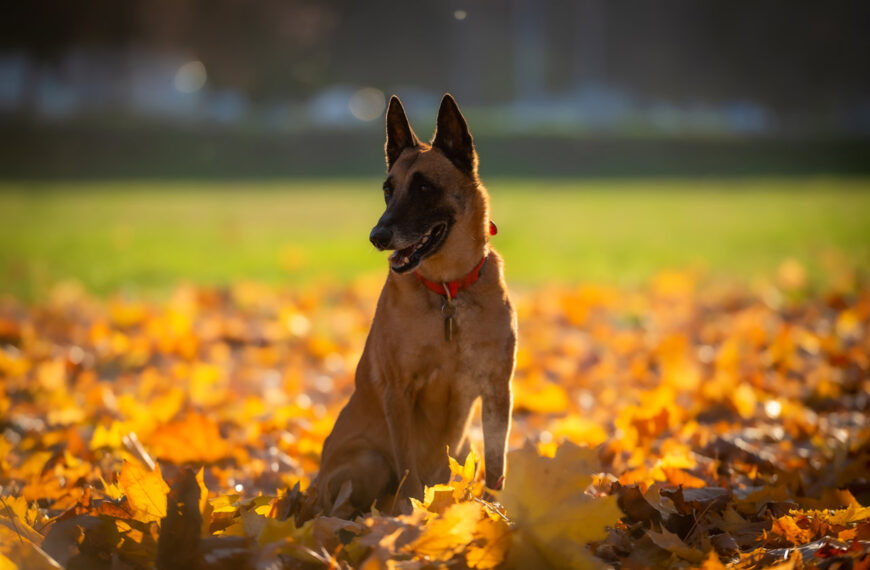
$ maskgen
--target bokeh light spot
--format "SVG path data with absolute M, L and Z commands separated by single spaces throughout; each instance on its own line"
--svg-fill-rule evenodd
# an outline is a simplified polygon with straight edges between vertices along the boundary
M 181 92 L 186 93 L 192 93 L 201 89 L 204 85 L 207 79 L 207 75 L 205 67 L 201 61 L 195 60 L 186 63 L 179 68 L 175 74 L 174 83 L 176 89 Z
M 453 15 L 455 19 L 460 21 L 465 20 L 467 16 L 467 12 L 465 10 L 460 9 L 456 10 L 455 10 Z
M 776 400 L 768 400 L 764 405 L 765 412 L 769 418 L 775 419 L 779 417 L 782 411 L 782 406 L 780 402 Z
M 386 101 L 384 93 L 380 90 L 375 88 L 368 87 L 361 89 L 354 93 L 349 102 L 349 108 L 351 112 L 357 119 L 365 121 L 371 121 L 381 116 L 385 108 Z

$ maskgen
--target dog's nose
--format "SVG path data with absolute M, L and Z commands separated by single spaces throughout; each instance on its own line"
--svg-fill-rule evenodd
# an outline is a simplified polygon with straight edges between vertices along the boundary
M 385 249 L 389 246 L 392 239 L 392 231 L 382 226 L 375 226 L 370 235 L 370 241 L 375 247 L 381 250 Z

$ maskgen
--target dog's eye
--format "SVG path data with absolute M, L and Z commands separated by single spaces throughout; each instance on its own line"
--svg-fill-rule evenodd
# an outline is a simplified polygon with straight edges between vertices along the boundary
M 390 184 L 386 182 L 383 186 L 384 195 L 386 200 L 389 200 L 392 195 L 393 190 Z

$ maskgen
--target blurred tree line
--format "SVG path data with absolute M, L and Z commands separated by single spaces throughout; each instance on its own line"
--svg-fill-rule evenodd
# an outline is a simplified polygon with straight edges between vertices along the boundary
M 870 2 L 788 2 L 777 0 L 454 0 L 402 2 L 382 0 L 27 0 L 7 4 L 0 19 L 0 121 L 7 136 L 0 139 L 0 177 L 253 176 L 368 173 L 380 163 L 380 146 L 371 144 L 381 123 L 350 114 L 349 99 L 362 88 L 401 95 L 424 136 L 441 92 L 453 91 L 472 120 L 478 142 L 490 153 L 485 165 L 496 173 L 545 175 L 673 175 L 686 174 L 867 173 L 870 138 L 870 73 L 866 72 L 870 41 Z M 187 92 L 177 77 L 189 62 L 208 73 Z M 378 99 L 368 116 L 380 117 L 383 101 Z
M 117 50 L 144 49 L 183 52 L 204 62 L 212 85 L 239 89 L 254 101 L 307 96 L 330 84 L 344 83 L 457 91 L 471 103 L 499 102 L 574 89 L 586 83 L 603 83 L 654 99 L 718 101 L 748 98 L 785 113 L 869 104 L 870 74 L 866 73 L 866 59 L 870 49 L 870 5 L 866 2 L 786 2 L 771 0 L 662 0 L 655 2 L 611 0 L 488 0 L 417 2 L 330 0 L 123 0 L 32 0 L 7 4 L 0 25 L 0 51 L 22 51 L 49 66 L 71 49 Z

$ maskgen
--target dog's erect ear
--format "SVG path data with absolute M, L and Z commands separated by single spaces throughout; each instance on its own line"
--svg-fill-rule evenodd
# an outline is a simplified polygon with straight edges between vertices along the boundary
M 477 170 L 477 157 L 474 149 L 473 140 L 467 124 L 454 99 L 450 94 L 445 94 L 442 99 L 437 119 L 437 126 L 432 146 L 442 151 L 460 170 L 473 177 Z
M 393 95 L 390 100 L 386 118 L 386 139 L 385 150 L 387 165 L 388 171 L 405 148 L 418 146 L 419 142 L 409 123 L 402 105 L 397 96 Z

